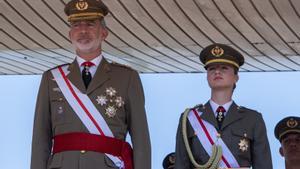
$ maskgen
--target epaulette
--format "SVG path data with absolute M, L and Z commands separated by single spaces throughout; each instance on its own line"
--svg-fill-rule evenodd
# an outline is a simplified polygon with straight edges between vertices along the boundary
M 122 64 L 112 61 L 111 64 L 117 66 L 125 68 L 132 70 L 132 68 L 130 66 Z
M 206 107 L 202 104 L 198 104 L 196 105 L 191 109 L 201 110 L 205 108 Z

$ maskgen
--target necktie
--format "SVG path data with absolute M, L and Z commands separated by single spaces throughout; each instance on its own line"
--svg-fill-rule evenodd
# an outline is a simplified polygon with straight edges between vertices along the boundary
M 225 116 L 224 114 L 226 111 L 223 106 L 219 106 L 216 111 L 217 113 L 217 114 L 216 118 L 218 123 L 219 129 L 220 129 Z
M 85 67 L 84 68 L 82 71 L 82 77 L 86 88 L 87 88 L 89 84 L 92 79 L 92 76 L 89 70 L 90 67 L 95 65 L 93 64 L 95 63 L 89 62 L 85 62 L 80 65 Z

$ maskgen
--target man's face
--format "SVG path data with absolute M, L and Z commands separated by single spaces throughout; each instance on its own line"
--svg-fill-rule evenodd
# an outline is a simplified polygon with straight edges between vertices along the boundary
M 95 20 L 91 20 L 75 21 L 71 23 L 71 28 L 69 32 L 69 36 L 72 43 L 76 49 L 77 53 L 84 55 L 89 55 L 94 53 L 97 51 L 101 51 L 101 45 L 102 41 L 104 41 L 107 36 L 108 32 L 107 31 L 101 24 L 99 19 Z
M 286 162 L 287 161 L 300 160 L 300 133 L 289 133 L 291 134 L 287 134 L 282 140 L 281 143 L 280 154 L 285 157 Z
M 213 64 L 207 67 L 207 79 L 208 83 L 212 90 L 225 89 L 233 89 L 234 84 L 238 81 L 238 75 L 234 73 L 234 67 L 227 64 Z

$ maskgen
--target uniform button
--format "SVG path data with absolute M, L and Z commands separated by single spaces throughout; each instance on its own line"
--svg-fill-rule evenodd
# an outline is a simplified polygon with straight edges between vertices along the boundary
M 81 150 L 80 153 L 83 154 L 87 151 L 84 150 Z

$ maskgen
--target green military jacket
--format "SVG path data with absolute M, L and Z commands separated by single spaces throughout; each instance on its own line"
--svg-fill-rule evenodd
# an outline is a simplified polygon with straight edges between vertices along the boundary
M 150 141 L 144 103 L 144 93 L 138 73 L 130 68 L 117 64 L 109 63 L 103 58 L 92 80 L 87 89 L 85 87 L 81 76 L 80 69 L 76 60 L 70 64 L 68 68 L 70 72 L 67 77 L 82 93 L 86 93 L 103 117 L 111 130 L 116 139 L 125 140 L 127 133 L 130 133 L 133 149 L 133 165 L 135 169 L 151 169 L 151 152 Z M 31 169 L 111 169 L 116 167 L 112 161 L 104 154 L 96 152 L 86 151 L 69 151 L 53 154 L 51 153 L 53 136 L 60 134 L 74 132 L 89 132 L 65 99 L 56 82 L 50 70 L 43 74 L 38 95 L 36 106 L 33 131 L 32 146 Z M 124 105 L 117 110 L 114 117 L 108 117 L 105 113 L 105 105 L 101 105 L 97 103 L 98 96 L 105 94 L 106 89 L 110 87 L 114 88 L 119 96 L 124 100 Z
M 229 109 L 220 129 L 219 128 L 214 114 L 209 102 L 204 105 L 201 105 L 196 108 L 199 112 L 204 112 L 201 116 L 202 119 L 208 122 L 212 125 L 218 130 L 221 135 L 222 139 L 234 156 L 241 167 L 252 167 L 252 169 L 272 169 L 272 165 L 270 149 L 269 144 L 267 137 L 266 128 L 261 114 L 253 110 L 238 106 L 233 102 Z M 192 169 L 193 166 L 189 158 L 184 144 L 182 132 L 182 116 L 181 116 L 177 132 L 176 141 L 176 154 L 175 169 Z M 205 150 L 201 144 L 191 125 L 187 119 L 187 133 L 188 141 L 191 147 L 192 153 L 197 163 L 203 165 L 208 161 L 209 157 Z M 239 143 L 246 138 L 249 144 L 245 150 L 245 145 Z

